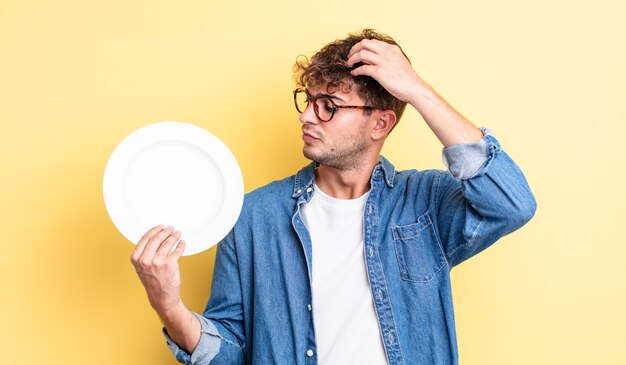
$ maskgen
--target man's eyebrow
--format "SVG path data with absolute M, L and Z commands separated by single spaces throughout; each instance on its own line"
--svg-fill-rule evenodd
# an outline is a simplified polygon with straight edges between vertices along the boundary
M 337 95 L 324 93 L 319 93 L 314 96 L 307 90 L 306 91 L 307 95 L 310 97 L 318 98 L 322 97 L 326 97 L 326 98 L 338 100 L 342 102 L 345 102 L 345 100 Z

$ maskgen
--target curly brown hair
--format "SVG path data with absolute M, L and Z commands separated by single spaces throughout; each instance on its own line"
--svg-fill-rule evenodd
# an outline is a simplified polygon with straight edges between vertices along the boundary
M 326 84 L 327 92 L 332 94 L 338 90 L 346 93 L 351 91 L 353 84 L 357 87 L 356 92 L 368 105 L 387 110 L 393 110 L 396 115 L 396 120 L 399 120 L 406 106 L 406 102 L 401 101 L 392 95 L 373 78 L 365 75 L 351 76 L 350 70 L 363 65 L 359 62 L 352 67 L 347 67 L 347 61 L 350 50 L 354 45 L 364 39 L 374 39 L 399 46 L 391 37 L 385 34 L 379 33 L 372 29 L 364 29 L 359 32 L 350 34 L 344 39 L 337 40 L 326 45 L 312 57 L 310 61 L 304 56 L 297 57 L 294 67 L 294 78 L 299 87 L 317 86 Z M 363 112 L 370 113 L 370 109 Z

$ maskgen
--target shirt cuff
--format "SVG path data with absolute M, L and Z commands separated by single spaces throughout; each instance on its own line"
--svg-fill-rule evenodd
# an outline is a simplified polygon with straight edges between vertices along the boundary
M 179 347 L 169 336 L 165 328 L 162 329 L 163 335 L 165 336 L 167 345 L 176 358 L 181 363 L 191 365 L 209 364 L 211 361 L 219 352 L 221 344 L 221 337 L 216 327 L 205 317 L 194 312 L 191 312 L 199 319 L 201 326 L 201 337 L 195 349 L 191 354 Z
M 454 145 L 443 148 L 442 153 L 442 159 L 444 164 L 455 179 L 462 180 L 466 180 L 483 174 L 489 162 L 494 155 L 494 152 L 500 148 L 499 143 L 489 128 L 479 128 L 483 134 L 483 138 L 476 142 L 466 143 Z

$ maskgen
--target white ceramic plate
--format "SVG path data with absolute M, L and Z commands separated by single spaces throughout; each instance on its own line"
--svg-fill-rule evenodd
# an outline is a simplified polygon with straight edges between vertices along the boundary
M 224 143 L 207 131 L 195 125 L 178 122 L 160 122 L 142 128 L 130 134 L 114 149 L 105 169 L 103 181 L 103 192 L 106 208 L 115 226 L 127 239 L 136 244 L 147 230 L 158 224 L 171 225 L 182 232 L 182 238 L 188 243 L 183 255 L 190 255 L 209 249 L 226 236 L 235 223 L 240 213 L 243 201 L 243 179 L 238 163 Z

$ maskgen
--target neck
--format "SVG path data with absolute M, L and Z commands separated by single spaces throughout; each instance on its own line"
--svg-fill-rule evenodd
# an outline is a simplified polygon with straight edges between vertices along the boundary
M 374 156 L 377 157 L 365 162 L 355 169 L 339 169 L 325 165 L 321 165 L 316 169 L 315 178 L 315 182 L 318 188 L 322 190 L 325 194 L 338 199 L 354 199 L 361 196 L 370 190 L 370 182 L 371 174 L 378 161 L 378 156 Z

